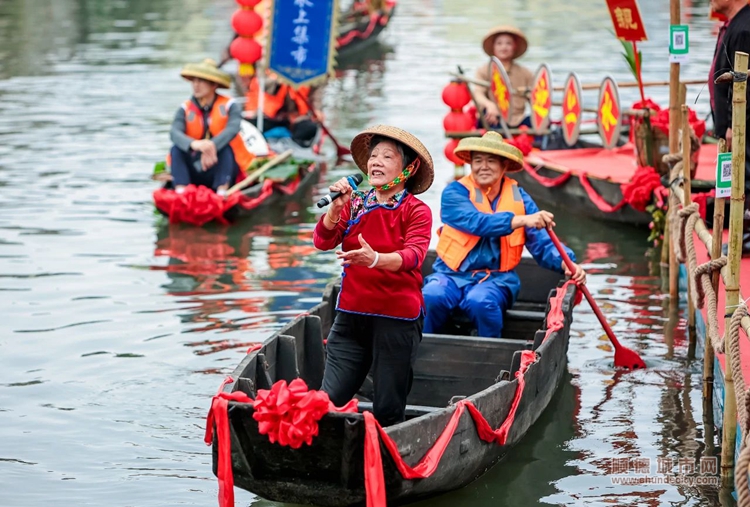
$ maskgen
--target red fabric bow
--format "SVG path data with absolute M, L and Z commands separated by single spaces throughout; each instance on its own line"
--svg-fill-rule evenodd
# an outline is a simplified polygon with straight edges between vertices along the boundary
M 646 207 L 652 200 L 652 196 L 654 191 L 662 186 L 660 176 L 653 167 L 647 166 L 645 167 L 639 167 L 634 174 L 630 182 L 622 185 L 621 189 L 624 199 L 630 206 L 639 211 L 645 211 Z
M 524 156 L 528 155 L 532 151 L 533 145 L 533 138 L 527 134 L 528 127 L 524 126 L 521 126 L 520 129 L 522 133 L 518 135 L 514 138 L 506 140 L 507 143 L 517 148 L 521 151 Z

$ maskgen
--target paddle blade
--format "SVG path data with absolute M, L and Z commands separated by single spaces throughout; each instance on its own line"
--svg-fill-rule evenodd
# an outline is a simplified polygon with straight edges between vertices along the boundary
M 622 368 L 630 370 L 642 369 L 646 368 L 646 365 L 642 358 L 634 351 L 621 345 L 615 348 L 615 352 L 614 363 L 616 368 Z

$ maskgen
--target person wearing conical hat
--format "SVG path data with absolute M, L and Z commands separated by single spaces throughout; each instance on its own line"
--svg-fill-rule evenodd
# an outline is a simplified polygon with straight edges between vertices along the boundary
M 507 73 L 513 89 L 525 88 L 530 89 L 533 85 L 533 73 L 527 68 L 514 61 L 523 55 L 528 47 L 528 40 L 521 30 L 511 26 L 501 25 L 493 28 L 485 36 L 483 40 L 483 50 L 490 57 L 495 56 L 500 60 Z M 500 127 L 500 111 L 489 88 L 482 86 L 474 85 L 475 93 L 480 110 L 478 114 L 483 114 L 491 126 Z M 531 126 L 530 119 L 526 114 L 526 98 L 520 94 L 514 94 L 511 101 L 511 107 L 508 125 L 513 128 L 522 125 Z M 492 81 L 488 64 L 479 67 L 476 73 L 477 80 L 488 82 Z
M 547 211 L 541 211 L 527 193 L 507 174 L 523 170 L 523 156 L 521 151 L 505 142 L 498 133 L 491 131 L 480 137 L 463 138 L 454 151 L 455 155 L 471 165 L 471 174 L 446 186 L 441 198 L 441 217 L 444 223 L 438 233 L 437 258 L 433 265 L 433 273 L 426 278 L 423 292 L 426 308 L 424 333 L 440 333 L 453 311 L 459 310 L 472 320 L 480 337 L 501 337 L 504 311 L 511 307 L 520 290 L 520 280 L 515 270 L 521 259 L 525 247 L 540 266 L 571 276 L 577 283 L 585 283 L 586 273 L 577 264 L 573 273 L 569 272 L 545 228 L 555 225 L 553 215 Z M 568 254 L 575 263 L 575 255 L 566 247 Z
M 313 243 L 319 250 L 331 250 L 341 245 L 336 254 L 343 264 L 342 282 L 336 308 L 337 313 L 328 338 L 326 365 L 321 389 L 327 393 L 334 404 L 340 406 L 349 401 L 359 390 L 372 366 L 374 388 L 373 401 L 374 416 L 384 426 L 402 422 L 411 381 L 411 370 L 422 335 L 424 304 L 421 289 L 423 280 L 421 269 L 431 238 L 432 216 L 430 208 L 415 196 L 430 188 L 434 178 L 432 157 L 422 143 L 410 133 L 391 126 L 377 125 L 363 131 L 352 140 L 351 149 L 354 162 L 368 178 L 372 189 L 365 192 L 355 190 L 354 181 L 344 177 L 330 186 L 330 191 L 343 193 L 341 197 L 333 201 L 314 229 Z
M 247 150 L 239 133 L 242 119 L 240 106 L 228 97 L 218 94 L 217 89 L 231 87 L 231 75 L 219 69 L 213 60 L 207 59 L 199 63 L 188 64 L 182 70 L 180 75 L 192 83 L 193 96 L 185 101 L 175 114 L 170 134 L 173 145 L 170 152 L 172 183 L 178 193 L 183 191 L 188 184 L 207 186 L 222 195 L 249 166 L 255 157 Z

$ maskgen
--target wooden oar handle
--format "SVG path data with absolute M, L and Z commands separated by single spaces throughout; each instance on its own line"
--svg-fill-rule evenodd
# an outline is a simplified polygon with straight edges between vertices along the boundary
M 291 157 L 293 150 L 289 149 L 279 155 L 268 161 L 259 168 L 249 175 L 242 181 L 234 185 L 228 190 L 226 195 L 230 195 L 248 186 L 252 183 L 265 172 Z
M 583 293 L 608 336 L 615 346 L 619 347 L 620 345 L 612 330 L 588 289 L 584 284 L 578 284 L 578 287 Z M 549 225 L 547 229 L 551 239 L 561 256 L 570 273 L 575 273 L 575 265 L 570 258 L 555 233 Z

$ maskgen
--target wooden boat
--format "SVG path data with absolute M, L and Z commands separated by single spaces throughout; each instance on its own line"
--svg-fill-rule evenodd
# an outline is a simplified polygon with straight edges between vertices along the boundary
M 600 147 L 589 147 L 559 150 L 535 150 L 525 157 L 525 170 L 509 175 L 519 183 L 539 205 L 553 206 L 578 215 L 605 221 L 638 226 L 648 225 L 652 219 L 651 214 L 633 207 L 627 202 L 623 193 L 623 186 L 632 181 L 636 170 L 635 163 L 636 158 L 634 145 L 627 144 L 611 150 Z M 714 187 L 715 173 L 716 145 L 702 144 L 697 172 L 692 184 L 696 200 L 708 198 L 710 190 Z
M 267 156 L 270 152 L 281 153 L 291 149 L 293 153 L 293 161 L 266 173 L 255 183 L 240 191 L 239 201 L 222 209 L 216 219 L 225 222 L 233 222 L 240 219 L 258 214 L 259 210 L 278 205 L 310 195 L 312 189 L 319 181 L 325 165 L 319 154 L 323 139 L 320 131 L 310 147 L 299 146 L 287 137 L 265 139 L 258 129 L 248 122 L 243 120 L 241 133 L 249 151 L 260 157 Z M 163 173 L 153 178 L 163 182 L 162 188 L 154 193 L 155 208 L 163 215 L 173 219 L 172 203 L 175 198 L 170 174 Z M 175 221 L 188 221 L 202 226 L 201 219 L 196 218 L 197 222 L 192 222 L 188 216 L 183 220 L 175 217 Z M 217 202 L 223 200 L 216 195 Z
M 339 24 L 339 34 L 336 42 L 337 56 L 341 59 L 351 58 L 352 54 L 371 45 L 376 42 L 381 32 L 386 29 L 391 18 L 395 12 L 396 2 L 381 2 L 381 6 L 369 12 L 368 6 L 370 2 L 355 2 L 349 10 L 341 14 Z
M 496 339 L 473 336 L 466 322 L 457 317 L 453 322 L 454 335 L 424 335 L 418 353 L 404 422 L 383 429 L 395 443 L 401 458 L 412 467 L 433 447 L 456 410 L 471 401 L 494 430 L 512 413 L 514 397 L 521 396 L 504 444 L 480 439 L 472 416 L 463 411 L 433 474 L 428 478 L 408 480 L 401 475 L 392 456 L 381 446 L 384 480 L 389 504 L 406 503 L 463 487 L 479 477 L 508 453 L 545 410 L 560 384 L 566 368 L 569 331 L 577 288 L 572 284 L 562 285 L 560 275 L 537 266 L 532 259 L 525 258 L 517 269 L 524 287 L 513 309 L 507 311 L 503 338 Z M 362 411 L 371 410 L 366 387 L 360 392 L 359 413 L 328 413 L 319 420 L 319 432 L 310 444 L 295 450 L 269 441 L 268 437 L 260 434 L 252 403 L 228 401 L 227 415 L 232 471 L 234 484 L 269 500 L 325 506 L 363 505 L 366 497 L 364 455 L 366 427 Z M 322 381 L 325 357 L 324 341 L 334 318 L 339 285 L 329 284 L 322 302 L 278 331 L 255 350 L 247 354 L 215 399 L 244 393 L 252 398 L 278 381 L 302 378 L 310 389 L 318 389 Z M 218 436 L 213 437 L 213 469 L 221 481 L 227 479 L 229 458 L 222 459 Z M 534 357 L 535 361 L 517 378 L 523 353 Z M 428 274 L 435 254 L 431 251 L 423 271 Z

